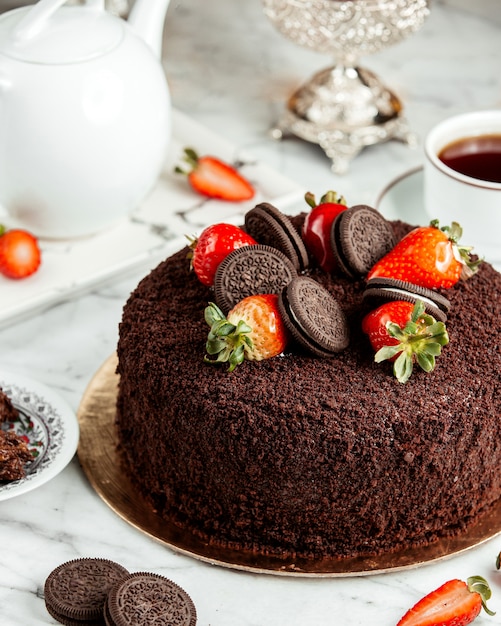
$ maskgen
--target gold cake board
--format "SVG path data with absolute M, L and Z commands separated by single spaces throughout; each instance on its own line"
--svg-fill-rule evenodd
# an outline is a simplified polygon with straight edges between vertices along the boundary
M 118 381 L 116 355 L 111 355 L 95 374 L 85 392 L 78 410 L 78 418 L 80 426 L 80 440 L 78 450 L 79 461 L 94 490 L 112 510 L 134 527 L 175 551 L 215 565 L 257 573 L 302 577 L 341 577 L 366 575 L 412 568 L 455 555 L 479 545 L 501 532 L 501 500 L 483 516 L 475 526 L 458 537 L 445 538 L 428 546 L 400 551 L 375 557 L 364 557 L 337 559 L 329 558 L 318 560 L 283 558 L 261 555 L 245 551 L 210 545 L 198 537 L 161 518 L 144 499 L 121 469 L 114 423 Z

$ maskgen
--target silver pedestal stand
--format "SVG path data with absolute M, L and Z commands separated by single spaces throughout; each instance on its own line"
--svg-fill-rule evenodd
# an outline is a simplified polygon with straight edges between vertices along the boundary
M 372 72 L 359 66 L 357 60 L 360 55 L 373 53 L 396 43 L 421 27 L 429 13 L 428 0 L 262 0 L 265 14 L 282 34 L 299 45 L 324 53 L 331 53 L 337 60 L 335 65 L 317 73 L 289 98 L 285 111 L 271 135 L 278 139 L 290 135 L 318 144 L 332 161 L 332 171 L 345 174 L 351 161 L 364 147 L 392 139 L 397 139 L 412 145 L 416 140 L 402 114 L 402 104 L 398 97 Z

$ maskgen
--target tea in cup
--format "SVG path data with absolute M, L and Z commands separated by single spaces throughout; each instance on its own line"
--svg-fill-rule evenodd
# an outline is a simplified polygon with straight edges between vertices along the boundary
M 425 141 L 424 198 L 425 209 L 430 219 L 438 219 L 441 225 L 449 225 L 454 221 L 459 223 L 463 229 L 462 244 L 474 246 L 474 253 L 491 261 L 501 261 L 501 109 L 472 112 L 458 115 L 441 122 L 431 130 Z

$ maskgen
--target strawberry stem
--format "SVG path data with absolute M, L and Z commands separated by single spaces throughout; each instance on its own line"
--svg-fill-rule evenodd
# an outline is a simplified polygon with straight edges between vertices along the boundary
M 205 310 L 204 315 L 205 320 L 210 327 L 206 344 L 206 350 L 209 356 L 205 356 L 204 360 L 208 363 L 229 363 L 228 371 L 231 372 L 245 360 L 245 354 L 247 350 L 251 350 L 253 346 L 252 339 L 247 335 L 253 330 L 242 319 L 235 325 L 228 321 L 223 313 L 216 304 L 210 302 Z
M 321 198 L 319 203 L 317 205 L 316 199 L 314 194 L 310 192 L 306 192 L 304 197 L 306 202 L 312 209 L 321 204 L 330 203 L 334 204 L 338 204 L 346 206 L 347 202 L 343 196 L 337 194 L 337 192 L 330 190 L 325 193 Z
M 463 230 L 461 226 L 458 222 L 452 222 L 450 226 L 444 226 L 440 228 L 438 219 L 435 219 L 430 222 L 430 226 L 439 229 L 446 234 L 450 242 L 452 243 L 454 255 L 458 262 L 463 263 L 463 269 L 460 276 L 461 280 L 465 280 L 471 277 L 477 271 L 479 266 L 484 261 L 481 258 L 474 260 L 471 257 L 472 246 L 459 245 L 459 242 L 463 234 Z
M 483 609 L 485 610 L 487 614 L 491 616 L 495 615 L 495 612 L 491 611 L 487 606 L 487 602 L 491 597 L 492 593 L 488 583 L 483 577 L 479 576 L 472 576 L 467 579 L 468 590 L 473 593 L 477 593 L 480 595 Z
M 441 353 L 442 347 L 448 344 L 449 340 L 448 334 L 444 323 L 436 321 L 434 317 L 425 313 L 425 308 L 423 302 L 418 300 L 415 304 L 410 319 L 403 328 L 392 322 L 387 323 L 386 328 L 389 336 L 397 340 L 399 344 L 386 346 L 375 352 L 375 362 L 379 363 L 385 360 L 392 359 L 398 355 L 393 366 L 394 374 L 399 382 L 404 383 L 411 377 L 415 361 L 426 372 L 431 372 L 435 366 L 436 359 Z
M 188 175 L 195 169 L 199 161 L 199 157 L 197 153 L 194 149 L 188 147 L 184 149 L 184 153 L 182 159 L 189 166 L 188 170 L 184 169 L 179 165 L 175 166 L 174 172 L 179 174 Z

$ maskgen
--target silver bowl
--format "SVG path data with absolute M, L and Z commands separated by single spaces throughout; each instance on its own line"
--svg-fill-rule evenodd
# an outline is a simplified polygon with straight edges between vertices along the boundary
M 414 145 L 415 139 L 402 115 L 402 102 L 373 72 L 358 66 L 359 56 L 375 53 L 402 40 L 420 28 L 429 14 L 429 0 L 262 0 L 264 12 L 279 32 L 296 44 L 335 57 L 335 65 L 317 73 L 288 99 L 285 112 L 272 133 L 277 139 L 290 134 L 320 145 L 332 162 L 332 170 L 337 173 L 346 172 L 352 159 L 365 147 L 395 138 Z

